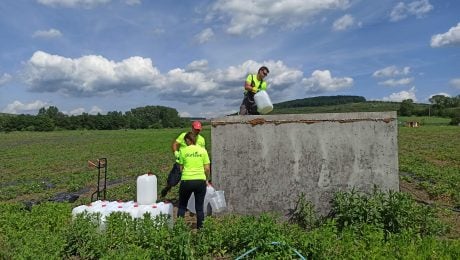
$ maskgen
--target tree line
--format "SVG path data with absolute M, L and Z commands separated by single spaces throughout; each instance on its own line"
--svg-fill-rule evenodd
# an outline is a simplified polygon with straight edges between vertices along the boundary
M 92 115 L 85 113 L 78 115 L 67 115 L 63 113 L 55 106 L 51 106 L 47 108 L 44 107 L 39 110 L 37 115 L 29 115 L 25 114 L 17 115 L 5 115 L 0 116 L 0 130 L 5 132 L 14 131 L 51 131 L 59 129 L 66 130 L 75 130 L 79 129 L 96 130 L 138 129 L 155 128 L 172 128 L 189 126 L 189 119 L 181 118 L 176 109 L 162 106 L 148 106 L 135 108 L 124 113 L 116 111 L 109 112 L 105 115 L 100 114 Z
M 414 115 L 419 116 L 430 116 L 449 117 L 452 119 L 451 124 L 456 125 L 460 124 L 460 95 L 453 97 L 449 97 L 442 95 L 434 95 L 429 99 L 430 105 L 421 108 L 416 106 L 412 99 L 407 99 L 402 101 L 398 113 L 402 116 L 410 116 Z
M 37 115 L 30 115 L 24 114 L 18 115 L 0 114 L 0 131 L 52 131 L 57 129 L 70 130 L 84 129 L 91 130 L 143 129 L 152 128 L 166 128 L 185 127 L 189 125 L 190 119 L 180 117 L 176 109 L 162 106 L 148 106 L 135 108 L 124 113 L 116 111 L 109 112 L 105 115 L 100 114 L 92 115 L 85 113 L 81 115 L 67 115 L 63 113 L 55 106 L 51 106 L 47 108 L 44 107 L 39 110 Z M 400 104 L 398 112 L 399 116 L 430 116 L 449 117 L 452 119 L 451 124 L 457 125 L 460 124 L 460 95 L 453 97 L 449 97 L 442 95 L 435 95 L 429 99 L 430 104 L 419 104 L 410 99 L 403 100 Z M 322 96 L 309 98 L 293 100 L 276 104 L 273 113 L 276 114 L 276 108 L 315 107 L 367 102 L 365 98 L 361 96 Z

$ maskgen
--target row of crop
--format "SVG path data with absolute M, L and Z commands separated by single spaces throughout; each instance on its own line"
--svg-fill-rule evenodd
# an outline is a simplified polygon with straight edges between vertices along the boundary
M 399 128 L 399 168 L 401 172 L 409 173 L 411 175 L 403 177 L 411 181 L 417 181 L 422 189 L 427 191 L 433 197 L 446 197 L 448 201 L 453 202 L 454 206 L 460 206 L 460 168 L 460 148 L 460 133 L 460 128 L 449 126 L 424 126 L 417 129 L 409 128 Z
M 194 232 L 182 219 L 177 220 L 171 229 L 162 218 L 157 223 L 146 218 L 134 220 L 125 214 L 118 213 L 110 215 L 106 221 L 104 230 L 100 226 L 94 215 L 80 215 L 72 221 L 70 214 L 71 205 L 60 203 L 46 203 L 34 206 L 30 212 L 20 204 L 0 203 L 0 258 L 49 258 L 54 259 L 71 258 L 94 259 L 187 259 L 234 258 L 256 248 L 248 257 L 252 258 L 267 259 L 281 258 L 288 259 L 297 258 L 299 254 L 312 259 L 460 259 L 460 240 L 447 240 L 437 237 L 445 231 L 445 227 L 436 218 L 433 210 L 425 206 L 420 206 L 406 195 L 399 193 L 384 194 L 376 191 L 370 196 L 353 192 L 337 193 L 334 200 L 332 214 L 325 218 L 319 218 L 314 214 L 311 204 L 301 197 L 293 214 L 287 223 L 274 215 L 246 216 L 229 215 L 206 218 L 203 229 Z

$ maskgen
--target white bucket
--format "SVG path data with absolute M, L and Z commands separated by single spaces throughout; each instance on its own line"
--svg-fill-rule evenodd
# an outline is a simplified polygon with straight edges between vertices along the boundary
M 155 175 L 151 174 L 146 174 L 139 176 L 137 179 L 137 203 L 140 205 L 147 205 L 155 203 L 157 199 L 157 179 Z
M 257 111 L 261 114 L 266 114 L 272 111 L 273 110 L 273 106 L 269 96 L 268 95 L 266 91 L 262 90 L 261 90 L 254 95 L 254 99 L 257 106 Z
M 206 194 L 205 196 L 203 209 L 205 216 L 208 215 L 208 207 L 207 207 L 209 203 L 211 198 L 215 196 L 215 189 L 210 185 L 208 186 L 207 187 Z M 188 202 L 187 209 L 191 212 L 195 214 L 196 214 L 195 203 L 195 198 L 193 192 Z
M 215 196 L 210 199 L 210 202 L 213 212 L 218 213 L 222 212 L 227 207 L 224 194 L 224 191 L 220 190 L 222 191 L 217 191 L 215 192 Z

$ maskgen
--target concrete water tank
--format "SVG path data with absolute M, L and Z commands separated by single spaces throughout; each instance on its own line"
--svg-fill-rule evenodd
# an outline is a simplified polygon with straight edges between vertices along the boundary
M 243 116 L 232 116 L 213 119 L 211 132 L 212 140 L 212 178 L 216 189 L 224 190 L 228 209 L 231 213 L 254 214 L 271 211 L 287 214 L 293 209 L 300 194 L 304 193 L 307 199 L 313 203 L 320 214 L 325 215 L 330 211 L 330 201 L 336 191 L 355 189 L 370 193 L 375 185 L 384 190 L 399 191 L 398 164 L 397 128 L 396 112 L 361 112 L 359 113 L 343 113 Z

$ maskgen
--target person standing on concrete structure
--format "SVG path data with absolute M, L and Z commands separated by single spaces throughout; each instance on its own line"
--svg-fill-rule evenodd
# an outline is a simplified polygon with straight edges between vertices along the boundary
M 195 199 L 195 206 L 197 221 L 197 228 L 199 229 L 203 226 L 204 214 L 203 208 L 204 206 L 204 200 L 206 193 L 206 186 L 209 185 L 210 171 L 210 162 L 208 154 L 206 150 L 198 145 L 196 145 L 197 137 L 193 132 L 187 132 L 184 138 L 187 146 L 180 149 L 179 162 L 181 172 L 182 170 L 181 180 L 179 188 L 179 205 L 177 217 L 184 217 L 187 209 L 187 204 L 193 192 Z
M 254 96 L 258 91 L 267 89 L 267 83 L 263 80 L 269 73 L 269 69 L 265 66 L 259 67 L 258 74 L 249 74 L 246 79 L 244 87 L 244 97 L 240 109 L 239 115 L 258 115 L 257 108 L 254 100 Z
M 165 197 L 172 187 L 178 184 L 180 180 L 181 171 L 178 164 L 179 160 L 179 153 L 180 149 L 185 148 L 187 145 L 184 138 L 187 132 L 183 132 L 173 141 L 172 146 L 172 150 L 176 160 L 168 176 L 167 183 L 166 187 L 162 189 L 161 193 L 161 197 Z M 205 141 L 204 137 L 199 134 L 202 128 L 201 121 L 193 121 L 191 127 L 191 132 L 196 135 L 196 144 L 201 147 L 205 149 Z

